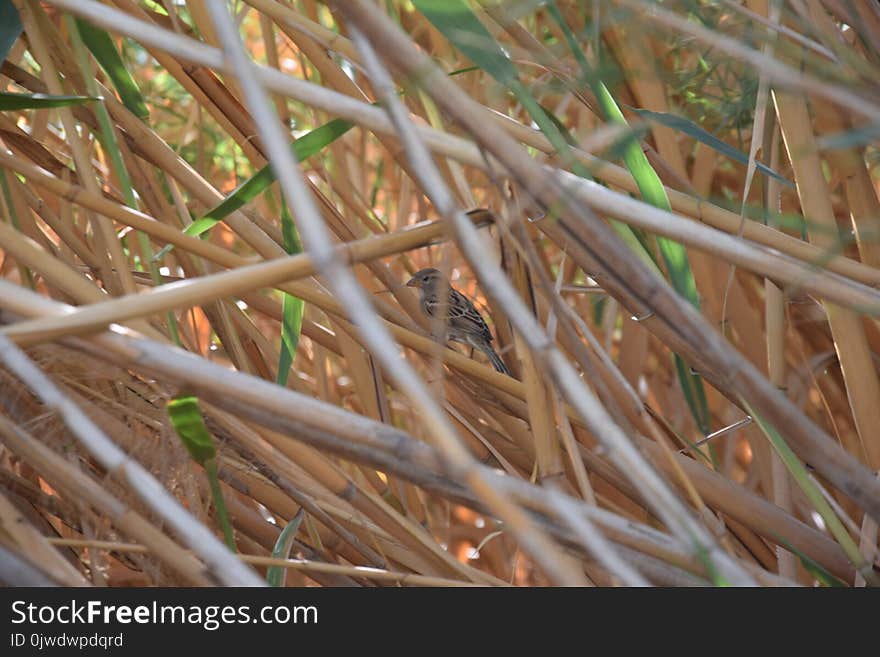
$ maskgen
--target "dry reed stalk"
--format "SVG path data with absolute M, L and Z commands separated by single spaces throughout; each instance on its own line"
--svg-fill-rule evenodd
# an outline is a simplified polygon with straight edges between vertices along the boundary
M 357 318 L 359 330 L 390 375 L 425 416 L 432 435 L 450 461 L 469 481 L 470 486 L 488 501 L 511 526 L 539 564 L 556 581 L 578 583 L 584 580 L 578 571 L 553 559 L 557 552 L 550 540 L 534 529 L 527 517 L 492 490 L 474 468 L 470 455 L 462 446 L 456 433 L 413 371 L 394 355 L 394 343 L 344 263 L 336 256 L 323 224 L 299 174 L 298 165 L 284 146 L 284 138 L 276 119 L 266 104 L 265 90 L 253 75 L 252 67 L 224 9 L 211 4 L 211 15 L 218 30 L 224 37 L 225 51 L 231 60 L 272 159 L 276 166 L 279 183 L 292 209 L 297 212 L 300 224 L 299 229 L 308 248 L 339 298 L 349 304 L 349 313 Z
M 21 513 L 6 496 L 0 493 L 0 524 L 7 538 L 22 553 L 27 554 L 29 559 L 37 563 L 43 571 L 59 584 L 70 586 L 89 586 L 88 580 L 55 550 L 48 541 Z
M 539 481 L 550 481 L 563 475 L 563 470 L 561 446 L 558 439 L 550 398 L 551 390 L 541 373 L 539 362 L 535 357 L 528 342 L 517 332 L 515 336 L 525 392 L 525 401 L 528 407 L 529 421 L 536 457 L 537 476 Z M 527 304 L 534 298 L 525 267 L 519 258 L 515 258 L 514 262 L 510 265 L 513 269 L 513 279 L 523 300 Z
M 861 444 L 860 448 L 851 444 L 845 445 L 849 451 L 867 463 L 873 471 L 880 469 L 880 439 L 875 432 L 875 427 L 880 426 L 880 382 L 872 360 L 860 318 L 854 312 L 827 303 L 825 308 L 846 385 L 846 389 Z M 774 92 L 774 98 L 785 145 L 794 170 L 798 193 L 804 215 L 810 218 L 816 227 L 809 231 L 811 241 L 827 248 L 835 248 L 837 224 L 818 154 L 805 99 L 785 92 Z
M 353 577 L 391 583 L 399 585 L 457 587 L 480 586 L 480 585 L 448 579 L 422 576 L 410 573 L 396 572 L 380 569 L 315 562 L 293 559 L 283 559 L 253 555 L 243 554 L 239 557 L 246 563 L 265 566 L 278 566 L 305 571 L 345 574 Z M 51 545 L 70 546 L 79 548 L 94 547 L 99 549 L 124 553 L 128 552 L 147 553 L 148 549 L 142 545 L 109 541 L 98 541 L 71 539 L 47 539 Z
M 277 71 L 258 66 L 257 69 L 270 89 L 292 97 L 381 133 L 394 133 L 394 128 L 381 111 L 351 97 L 282 75 L 276 75 Z M 98 10 L 92 0 L 73 3 L 68 0 L 52 0 L 52 2 L 112 30 L 130 35 L 146 43 L 160 43 L 183 57 L 192 59 L 219 70 L 225 70 L 227 65 L 218 51 L 196 43 L 182 44 L 177 37 L 166 34 L 161 30 L 104 7 Z M 827 257 L 824 252 L 753 221 L 747 220 L 743 229 L 743 236 L 809 262 L 827 262 L 827 268 L 868 284 L 880 283 L 880 277 L 873 269 L 839 256 Z M 731 233 L 737 233 L 741 222 L 739 215 L 674 190 L 666 189 L 673 209 Z M 478 167 L 486 166 L 482 154 L 468 141 L 420 125 L 419 130 L 430 147 L 445 155 Z M 588 166 L 593 174 L 628 191 L 636 191 L 635 183 L 625 170 L 584 154 L 582 163 L 591 163 L 600 167 Z M 529 145 L 540 143 L 541 150 L 552 151 L 549 142 L 533 129 L 521 126 L 523 130 L 514 131 L 514 135 Z M 227 221 L 253 246 L 265 243 L 238 220 L 241 214 L 233 213 Z M 179 162 L 168 163 L 167 158 L 163 161 L 170 172 L 177 172 L 192 181 Z M 596 186 L 591 188 L 589 196 L 600 200 L 605 198 L 609 190 Z M 511 119 L 495 115 L 504 127 L 511 128 Z M 204 180 L 193 188 L 194 193 L 205 193 Z M 567 184 L 587 184 L 580 179 L 564 178 Z M 136 130 L 152 134 L 141 125 Z M 107 106 L 111 109 L 115 106 L 111 101 Z M 212 203 L 221 201 L 218 195 Z
M 332 408 L 314 408 L 308 403 L 300 410 L 298 405 L 308 401 L 302 398 L 297 402 L 275 400 L 281 391 L 268 384 L 255 387 L 253 383 L 226 381 L 230 374 L 207 363 L 200 365 L 179 356 L 163 357 L 161 352 L 150 346 L 145 364 L 150 369 L 158 367 L 163 374 L 183 383 L 205 398 L 214 399 L 215 403 L 265 424 L 268 418 L 290 417 L 313 424 L 325 418 L 330 421 L 317 427 L 337 433 L 345 427 L 344 416 L 326 415 Z M 681 463 L 707 503 L 751 526 L 771 540 L 780 536 L 834 572 L 844 576 L 849 572 L 846 560 L 834 544 L 791 519 L 760 500 L 738 492 L 734 484 L 707 470 L 692 460 L 679 457 Z M 111 354 L 122 363 L 129 362 L 145 345 L 132 349 L 116 342 L 120 338 L 108 335 L 97 340 L 103 346 L 95 353 L 107 358 Z M 350 449 L 354 443 L 349 443 L 341 452 L 349 458 L 364 459 L 386 471 L 392 470 L 403 476 L 415 476 L 394 466 L 398 463 L 374 459 L 379 454 Z M 581 450 L 581 455 L 587 459 L 588 466 L 623 490 L 627 490 L 620 477 L 589 452 Z M 15 310 L 25 312 L 52 312 L 52 303 L 36 296 L 31 296 Z M 346 440 L 357 442 L 374 433 L 375 429 L 353 429 L 346 434 Z M 439 458 L 434 456 L 423 462 L 433 468 L 441 467 Z M 373 449 L 385 450 L 383 440 L 369 442 Z M 244 404 L 231 403 L 230 399 L 245 396 Z M 421 477 L 420 485 L 430 485 L 433 479 Z M 329 444 L 323 436 L 316 444 L 326 448 Z M 269 415 L 253 414 L 257 409 L 264 409 Z M 655 447 L 651 442 L 642 446 L 649 451 Z M 304 438 L 302 424 L 296 434 Z M 282 431 L 288 431 L 282 425 L 272 424 Z M 200 374 L 207 366 L 211 372 Z M 654 462 L 663 467 L 662 459 Z M 311 433 L 311 439 L 318 439 L 317 435 Z M 407 458 L 405 452 L 397 457 Z
M 767 367 L 768 379 L 781 390 L 785 390 L 786 372 L 786 327 L 785 294 L 774 282 L 768 279 L 765 283 L 765 308 Z M 770 460 L 772 496 L 774 503 L 790 514 L 793 508 L 792 499 L 792 484 L 788 471 L 777 453 L 773 450 L 769 455 Z M 774 128 L 765 129 L 763 148 L 764 157 L 769 159 L 770 166 L 777 170 L 781 162 L 781 135 L 774 122 Z M 795 578 L 797 574 L 797 563 L 793 554 L 781 546 L 777 546 L 776 553 L 779 574 L 786 577 Z M 766 209 L 776 211 L 781 208 L 781 187 L 777 180 L 767 180 L 764 186 L 764 205 Z M 761 15 L 768 15 L 769 9 L 764 1 L 752 3 Z
M 3 441 L 11 450 L 29 463 L 57 488 L 83 500 L 107 518 L 124 533 L 148 546 L 152 553 L 170 568 L 178 573 L 184 581 L 194 585 L 208 585 L 215 581 L 200 562 L 185 552 L 169 538 L 154 528 L 147 520 L 131 509 L 71 464 L 5 418 L 0 418 L 0 432 L 3 436 Z
M 725 576 L 741 584 L 753 581 L 736 564 L 719 553 L 713 539 L 691 517 L 659 477 L 632 447 L 627 438 L 579 379 L 575 371 L 529 314 L 509 282 L 499 271 L 480 259 L 478 235 L 443 185 L 430 160 L 428 150 L 418 138 L 396 97 L 389 77 L 377 59 L 370 69 L 374 83 L 383 86 L 381 94 L 396 125 L 413 164 L 417 166 L 423 186 L 428 189 L 435 207 L 449 221 L 460 248 L 492 294 L 507 310 L 507 314 L 531 349 L 554 375 L 556 384 L 581 417 L 607 447 L 618 468 L 628 476 L 638 488 L 652 496 L 652 507 L 687 545 L 691 540 L 709 553 Z M 410 75 L 418 73 L 418 81 L 448 111 L 455 112 L 459 119 L 472 130 L 476 127 L 466 114 L 472 100 L 465 97 L 438 72 L 428 58 L 416 51 L 384 16 L 370 15 L 369 8 L 355 1 L 338 8 L 364 31 L 366 38 L 360 38 L 359 49 L 365 59 L 376 46 L 391 61 Z M 499 134 L 495 138 L 506 138 Z
M 102 259 L 102 276 L 106 284 L 116 293 L 126 292 L 131 293 L 135 288 L 127 267 L 123 266 L 125 258 L 111 224 L 107 218 L 98 215 L 95 219 L 100 245 L 104 253 Z M 27 33 L 31 49 L 41 66 L 45 84 L 53 95 L 64 95 L 64 90 L 59 80 L 57 71 L 48 51 L 46 42 L 41 30 L 37 25 L 37 14 L 43 12 L 36 4 L 24 0 L 16 0 L 15 4 Z M 77 132 L 73 116 L 67 108 L 60 108 L 60 116 L 66 133 L 69 137 L 68 143 L 72 148 L 72 152 L 81 181 L 90 192 L 97 193 L 99 188 L 91 172 L 90 159 L 81 140 L 75 136 Z
M 610 428 L 638 448 L 705 528 L 728 575 L 768 586 L 814 583 L 784 548 L 789 546 L 849 583 L 864 584 L 839 546 L 814 525 L 812 503 L 795 488 L 756 428 L 736 429 L 742 407 L 763 396 L 762 410 L 818 474 L 813 481 L 869 563 L 877 557 L 869 475 L 833 449 L 828 437 L 862 451 L 848 396 L 854 383 L 836 365 L 836 350 L 850 348 L 818 302 L 847 308 L 870 352 L 880 350 L 880 332 L 872 320 L 880 277 L 872 266 L 873 151 L 859 135 L 860 110 L 877 103 L 865 94 L 827 101 L 830 92 L 875 79 L 878 58 L 864 29 L 836 0 L 781 6 L 781 19 L 766 20 L 762 2 L 714 6 L 700 26 L 685 24 L 672 7 L 602 22 L 603 33 L 580 32 L 596 7 L 557 3 L 589 60 L 610 51 L 626 83 L 604 80 L 620 103 L 687 116 L 731 144 L 751 139 L 751 160 L 773 151 L 773 122 L 747 85 L 760 74 L 760 89 L 811 91 L 816 111 L 804 124 L 820 149 L 837 142 L 856 145 L 816 151 L 829 191 L 825 215 L 856 227 L 855 245 L 804 241 L 785 223 L 770 227 L 709 202 L 723 194 L 771 209 L 770 216 L 803 221 L 800 199 L 767 176 L 736 168 L 684 131 L 649 125 L 643 150 L 666 186 L 674 212 L 665 214 L 627 197 L 639 193 L 633 176 L 611 162 L 609 129 L 585 85 L 560 25 L 543 9 L 523 20 L 490 3 L 479 17 L 505 49 L 530 93 L 558 117 L 580 144 L 563 157 L 531 120 L 419 12 L 393 4 L 408 40 L 456 74 L 428 85 L 434 99 L 403 74 L 392 89 L 353 24 L 310 0 L 298 6 L 254 0 L 237 15 L 237 33 L 220 39 L 209 2 L 194 2 L 192 13 L 162 15 L 128 0 L 105 4 L 56 0 L 117 34 L 129 34 L 159 59 L 133 68 L 160 71 L 181 86 L 160 101 L 155 78 L 135 78 L 150 94 L 151 118 L 142 121 L 97 81 L 119 141 L 122 169 L 95 139 L 101 129 L 91 103 L 64 111 L 79 133 L 64 135 L 56 110 L 21 111 L 0 116 L 0 165 L 9 171 L 0 204 L 6 223 L 0 302 L 7 331 L 25 343 L 61 340 L 32 352 L 65 395 L 206 522 L 206 483 L 177 450 L 142 450 L 168 434 L 162 402 L 183 389 L 200 396 L 210 429 L 220 440 L 220 472 L 240 547 L 267 558 L 286 519 L 307 510 L 294 547 L 308 564 L 293 578 L 297 584 L 370 585 L 357 568 L 382 566 L 387 585 L 414 575 L 423 582 L 543 583 L 547 572 L 586 584 L 705 584 L 708 573 L 675 523 L 601 444 Z M 300 204 L 293 215 L 348 265 L 382 320 L 358 311 L 324 261 L 283 254 L 276 189 L 255 199 L 198 241 L 179 232 L 275 151 L 285 138 L 265 138 L 269 104 L 297 130 L 341 116 L 357 127 L 306 164 Z M 401 284 L 418 267 L 441 264 L 486 312 L 513 379 L 429 338 L 415 296 Z M 585 208 L 684 243 L 701 297 L 703 322 L 636 266 Z M 85 93 L 93 65 L 71 57 L 65 17 L 32 4 L 27 30 L 44 41 L 29 60 L 24 39 L 14 46 L 0 73 L 30 92 L 53 93 L 31 70 L 32 61 L 51 63 L 68 93 Z M 15 455 L 0 481 L 37 510 L 29 518 L 39 532 L 88 540 L 101 537 L 101 509 L 70 505 L 71 489 L 52 484 Z M 177 554 L 157 549 L 118 558 L 93 546 L 65 555 L 100 583 L 126 577 L 172 582 L 183 575 Z M 699 451 L 687 446 L 702 437 L 675 382 L 669 350 L 678 352 L 705 377 L 711 426 L 732 428 Z M 406 385 L 379 332 L 362 330 L 360 317 L 389 334 L 427 381 L 445 426 L 446 456 L 435 448 L 438 431 L 419 417 L 421 390 Z M 306 319 L 286 392 L 273 385 L 283 313 L 277 290 L 306 300 Z M 450 207 L 495 207 L 506 281 L 496 278 L 494 243 L 476 253 L 477 236 Z M 53 419 L 16 384 L 3 396 L 17 423 L 35 430 Z M 369 36 L 392 69 L 416 65 L 400 40 Z M 157 247 L 175 243 L 159 279 L 138 270 L 148 258 L 141 229 Z M 712 34 L 725 51 L 756 64 L 754 72 L 709 50 L 697 53 L 686 40 Z M 146 341 L 114 321 L 162 342 L 174 313 L 186 353 Z M 584 423 L 584 396 L 593 392 L 607 411 L 608 426 Z M 410 222 L 430 215 L 427 197 L 455 221 L 415 227 Z M 525 223 L 520 217 L 562 199 L 561 216 Z M 470 478 L 448 465 L 449 448 L 470 456 Z M 241 38 L 260 66 L 226 56 Z M 97 216 L 113 221 L 115 247 L 102 242 Z M 584 182 L 564 171 L 578 164 L 594 172 L 600 184 Z M 125 168 L 141 212 L 123 206 Z M 110 480 L 100 484 L 125 506 L 129 490 Z M 501 498 L 517 533 L 485 504 Z M 120 271 L 107 258 L 120 243 L 127 247 Z M 110 299 L 129 275 L 138 293 Z M 737 89 L 753 117 L 732 114 Z M 770 153 L 770 167 L 791 179 L 791 170 Z M 393 114 L 369 101 L 391 95 Z M 100 468 L 84 449 L 73 448 L 85 465 Z M 622 41 L 642 32 L 651 35 L 638 44 Z M 624 105 L 633 127 L 646 125 Z M 591 386 L 576 388 L 571 371 Z
M 214 536 L 192 518 L 142 466 L 132 460 L 123 452 L 74 404 L 68 400 L 52 382 L 16 347 L 4 337 L 0 337 L 0 359 L 41 398 L 46 405 L 59 413 L 72 432 L 97 461 L 107 470 L 131 486 L 145 504 L 168 522 L 205 561 L 213 577 L 220 581 L 241 585 L 252 585 L 260 583 L 250 571 L 242 567 Z M 13 427 L 6 425 L 4 432 L 8 441 L 13 434 L 20 438 Z

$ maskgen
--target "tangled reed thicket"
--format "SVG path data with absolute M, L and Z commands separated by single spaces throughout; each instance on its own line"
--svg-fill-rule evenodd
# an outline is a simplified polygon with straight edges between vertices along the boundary
M 379 586 L 663 585 L 864 586 L 879 582 L 880 340 L 880 212 L 877 139 L 880 122 L 880 10 L 876 3 L 839 0 L 604 0 L 593 2 L 222 0 L 0 0 L 0 108 L 0 580 L 7 584 Z M 495 371 L 483 354 L 443 341 L 444 323 L 426 319 L 408 278 L 426 266 L 442 270 L 487 320 L 510 376 Z

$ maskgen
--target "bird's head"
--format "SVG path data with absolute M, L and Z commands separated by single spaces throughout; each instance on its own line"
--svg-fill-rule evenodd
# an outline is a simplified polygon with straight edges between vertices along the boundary
M 415 273 L 406 284 L 408 287 L 416 287 L 422 289 L 435 284 L 442 279 L 442 275 L 437 269 L 431 268 L 425 268 Z

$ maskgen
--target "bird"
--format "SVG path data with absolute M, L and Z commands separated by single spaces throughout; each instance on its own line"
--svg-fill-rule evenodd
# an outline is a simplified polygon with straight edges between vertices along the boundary
M 446 322 L 447 330 L 446 339 L 463 343 L 479 350 L 485 354 L 496 371 L 510 376 L 510 372 L 503 361 L 491 345 L 493 337 L 485 321 L 469 299 L 446 282 L 441 272 L 433 268 L 425 268 L 415 273 L 406 284 L 409 287 L 415 287 L 420 290 L 422 311 L 430 318 L 436 318 L 438 312 L 442 312 L 441 303 L 438 297 L 442 289 L 446 288 L 449 292 L 449 299 L 446 305 Z

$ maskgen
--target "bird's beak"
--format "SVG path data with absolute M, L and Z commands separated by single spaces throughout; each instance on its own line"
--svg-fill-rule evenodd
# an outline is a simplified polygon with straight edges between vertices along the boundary
M 418 286 L 418 282 L 416 278 L 412 277 L 406 284 L 406 286 L 411 287 L 416 287 Z

